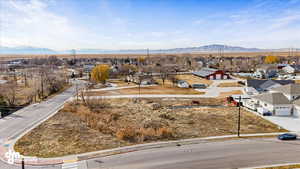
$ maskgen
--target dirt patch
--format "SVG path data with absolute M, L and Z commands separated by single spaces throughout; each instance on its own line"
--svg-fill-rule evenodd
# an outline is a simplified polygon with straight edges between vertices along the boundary
M 217 88 L 218 87 L 243 87 L 243 85 L 242 85 L 237 82 L 227 82 L 223 83 L 218 84 Z
M 21 138 L 15 145 L 15 150 L 24 155 L 43 157 L 49 157 L 60 156 L 93 151 L 123 146 L 158 141 L 222 135 L 235 134 L 237 130 L 236 124 L 238 108 L 234 107 L 210 108 L 206 107 L 175 109 L 170 109 L 169 105 L 187 105 L 194 104 L 198 101 L 203 104 L 206 102 L 202 99 L 197 100 L 191 99 L 166 99 L 162 100 L 156 99 L 112 99 L 110 100 L 90 100 L 87 105 L 72 103 L 67 104 L 63 109 L 54 116 Z M 277 126 L 247 111 L 242 110 L 241 115 L 241 133 L 254 133 L 281 132 L 285 131 Z M 208 103 L 213 104 L 215 100 L 209 99 Z M 219 99 L 215 101 L 221 104 L 223 100 Z
M 244 93 L 240 90 L 233 90 L 235 91 L 225 92 L 220 92 L 219 97 L 219 98 L 223 98 L 233 95 L 240 95 Z
M 130 82 L 126 82 L 122 80 L 109 80 L 106 82 L 116 84 L 118 88 L 119 87 L 130 86 L 134 86 L 137 84 Z
M 138 87 L 132 88 L 115 90 L 111 91 L 103 91 L 91 92 L 87 92 L 87 95 L 92 96 L 111 95 L 119 95 L 144 94 L 183 94 L 185 95 L 194 94 L 198 95 L 205 94 L 205 92 L 200 92 L 193 89 L 187 88 L 189 89 L 174 87 L 167 85 L 163 86 L 156 86 L 142 87 L 141 86 L 140 91 Z

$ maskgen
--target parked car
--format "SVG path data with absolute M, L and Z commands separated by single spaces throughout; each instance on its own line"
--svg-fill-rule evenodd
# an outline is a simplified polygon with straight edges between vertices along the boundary
M 296 140 L 297 139 L 297 135 L 296 134 L 286 133 L 284 134 L 282 134 L 278 136 L 278 139 L 281 140 Z
M 266 116 L 272 116 L 272 113 L 268 111 L 269 112 L 265 112 L 261 115 Z

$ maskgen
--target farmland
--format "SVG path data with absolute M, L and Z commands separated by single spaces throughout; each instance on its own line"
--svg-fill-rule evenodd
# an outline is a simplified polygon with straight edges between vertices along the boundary
M 235 52 L 233 53 L 225 52 L 222 57 L 254 57 L 270 55 L 281 56 L 288 56 L 290 52 Z M 77 54 L 76 57 L 81 58 L 102 58 L 106 57 L 111 58 L 130 58 L 147 57 L 146 53 L 143 53 L 139 54 Z M 175 56 L 189 56 L 196 57 L 200 56 L 205 57 L 217 57 L 221 54 L 217 53 L 209 52 L 199 52 L 197 53 L 174 53 L 166 54 L 168 53 L 158 54 L 151 54 L 148 56 L 153 57 L 161 57 L 170 55 Z M 26 54 L 22 55 L 14 54 L 1 54 L 0 57 L 1 60 L 21 59 L 32 58 L 46 58 L 50 56 L 49 54 L 31 54 L 33 55 Z M 60 58 L 71 58 L 75 57 L 71 54 L 56 54 L 54 55 Z M 295 56 L 300 56 L 300 53 L 295 53 Z

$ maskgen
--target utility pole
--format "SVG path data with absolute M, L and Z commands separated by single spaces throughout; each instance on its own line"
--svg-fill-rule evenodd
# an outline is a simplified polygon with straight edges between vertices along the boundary
M 240 121 L 241 107 L 241 96 L 239 96 L 239 100 L 238 107 L 239 105 L 238 118 L 238 123 L 237 126 L 238 124 L 237 136 L 240 137 Z
M 22 169 L 25 169 L 25 165 L 24 158 L 22 158 Z
M 237 136 L 240 137 L 240 133 L 241 119 L 241 109 L 242 99 L 244 100 L 251 99 L 249 98 L 242 98 L 242 96 L 241 95 L 237 98 L 234 98 L 239 100 L 238 105 L 238 113 L 237 128 Z

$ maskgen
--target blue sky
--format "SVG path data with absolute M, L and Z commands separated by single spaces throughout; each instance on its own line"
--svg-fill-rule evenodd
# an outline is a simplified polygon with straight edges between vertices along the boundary
M 29 46 L 53 48 L 57 50 L 87 48 L 110 49 L 136 49 L 147 48 L 154 49 L 199 46 L 210 44 L 222 44 L 242 46 L 246 47 L 275 48 L 300 47 L 300 0 L 185 0 L 0 0 L 0 20 L 1 24 L 0 35 L 0 46 Z

